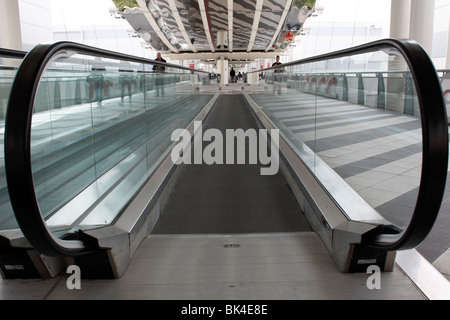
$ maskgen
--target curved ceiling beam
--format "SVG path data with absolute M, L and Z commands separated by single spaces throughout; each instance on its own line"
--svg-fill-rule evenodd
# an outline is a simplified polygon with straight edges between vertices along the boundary
M 291 8 L 293 0 L 287 0 L 286 5 L 279 22 L 278 26 L 273 35 L 273 37 L 271 41 L 265 51 L 268 51 L 273 48 L 272 47 L 285 23 L 287 15 L 289 12 Z
M 265 0 L 257 0 L 257 2 L 255 8 L 255 13 L 253 23 L 252 32 L 250 38 L 249 45 L 246 52 L 250 52 L 252 50 L 258 30 L 260 20 L 262 12 L 262 8 L 264 1 Z
M 153 29 L 159 37 L 169 49 L 173 52 L 178 53 L 179 51 L 174 47 L 161 30 L 158 24 L 147 6 L 146 1 L 144 0 L 137 0 L 137 2 L 146 18 L 149 22 Z
M 197 52 L 196 48 L 195 48 L 190 39 L 187 33 L 183 23 L 177 7 L 175 3 L 175 0 L 167 0 L 175 20 L 182 35 L 185 41 L 193 52 Z
M 199 7 L 201 14 L 202 19 L 205 33 L 210 47 L 211 52 L 215 52 L 214 39 L 212 32 L 211 25 L 211 20 L 207 11 L 208 3 L 209 0 L 198 0 Z
M 233 50 L 233 0 L 228 0 L 228 35 L 229 39 L 228 42 L 229 52 L 232 52 Z

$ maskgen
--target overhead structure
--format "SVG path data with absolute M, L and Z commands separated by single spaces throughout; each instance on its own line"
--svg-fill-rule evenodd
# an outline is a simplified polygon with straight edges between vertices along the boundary
M 202 60 L 216 60 L 218 56 L 226 55 L 224 59 L 242 59 L 246 56 L 241 53 L 248 53 L 250 57 L 254 57 L 256 53 L 260 53 L 262 58 L 273 57 L 276 52 L 281 52 L 287 48 L 294 38 L 301 30 L 306 20 L 314 11 L 316 0 L 134 0 L 122 1 L 114 0 L 120 13 L 130 24 L 138 35 L 148 43 L 151 47 L 168 55 L 175 59 L 199 59 L 200 55 Z

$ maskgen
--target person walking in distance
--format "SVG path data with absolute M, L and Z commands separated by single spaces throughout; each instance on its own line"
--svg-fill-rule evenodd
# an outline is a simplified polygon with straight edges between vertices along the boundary
M 279 66 L 283 65 L 282 64 L 280 61 L 280 56 L 277 55 L 276 58 L 276 63 L 275 61 L 272 65 L 272 67 L 280 67 L 273 71 L 274 73 L 274 80 L 273 91 L 274 95 L 276 90 L 279 96 L 280 94 L 281 96 L 281 91 L 282 73 L 284 72 L 284 68 Z
M 165 67 L 166 66 L 154 64 L 153 69 L 154 73 L 158 73 L 158 75 L 156 75 L 155 83 L 156 91 L 156 96 L 159 96 L 160 92 L 163 97 L 165 93 L 164 90 L 164 76 L 160 74 L 165 73 Z M 161 57 L 161 53 L 158 52 L 155 61 L 166 63 L 166 60 Z
M 235 83 L 236 82 L 235 79 L 236 74 L 234 68 L 232 68 L 230 72 L 231 82 L 231 83 Z

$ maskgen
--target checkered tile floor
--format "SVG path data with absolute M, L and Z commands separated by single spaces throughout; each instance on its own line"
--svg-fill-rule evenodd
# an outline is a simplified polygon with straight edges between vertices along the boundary
M 280 95 L 258 92 L 253 93 L 250 87 L 248 92 L 251 97 L 267 114 L 293 133 L 319 156 L 374 208 L 387 219 L 399 226 L 406 226 L 409 222 L 415 206 L 420 180 L 422 156 L 421 129 L 420 119 L 409 116 L 404 116 L 393 112 L 361 106 L 291 90 L 285 91 Z M 450 248 L 450 188 L 447 188 L 439 217 L 430 235 L 418 249 L 431 263 Z

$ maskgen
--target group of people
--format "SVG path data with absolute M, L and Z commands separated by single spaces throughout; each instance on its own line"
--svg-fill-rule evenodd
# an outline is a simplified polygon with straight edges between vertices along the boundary
M 284 73 L 284 68 L 279 66 L 283 65 L 280 61 L 280 56 L 276 55 L 276 60 L 272 65 L 272 67 L 279 67 L 273 71 L 274 75 L 273 79 L 274 81 L 273 92 L 274 94 L 276 90 L 278 94 L 281 94 L 281 88 L 282 78 L 280 74 L 280 73 Z M 236 83 L 236 80 L 240 80 L 242 79 L 242 75 L 240 72 L 236 77 L 236 73 L 234 69 L 235 68 L 231 68 L 230 73 L 231 83 Z M 264 77 L 264 74 L 259 75 L 261 81 Z
M 233 67 L 230 71 L 230 75 L 231 81 L 232 83 L 236 83 L 237 80 L 241 80 L 242 79 L 242 75 L 240 71 L 239 72 L 237 76 L 236 73 Z

